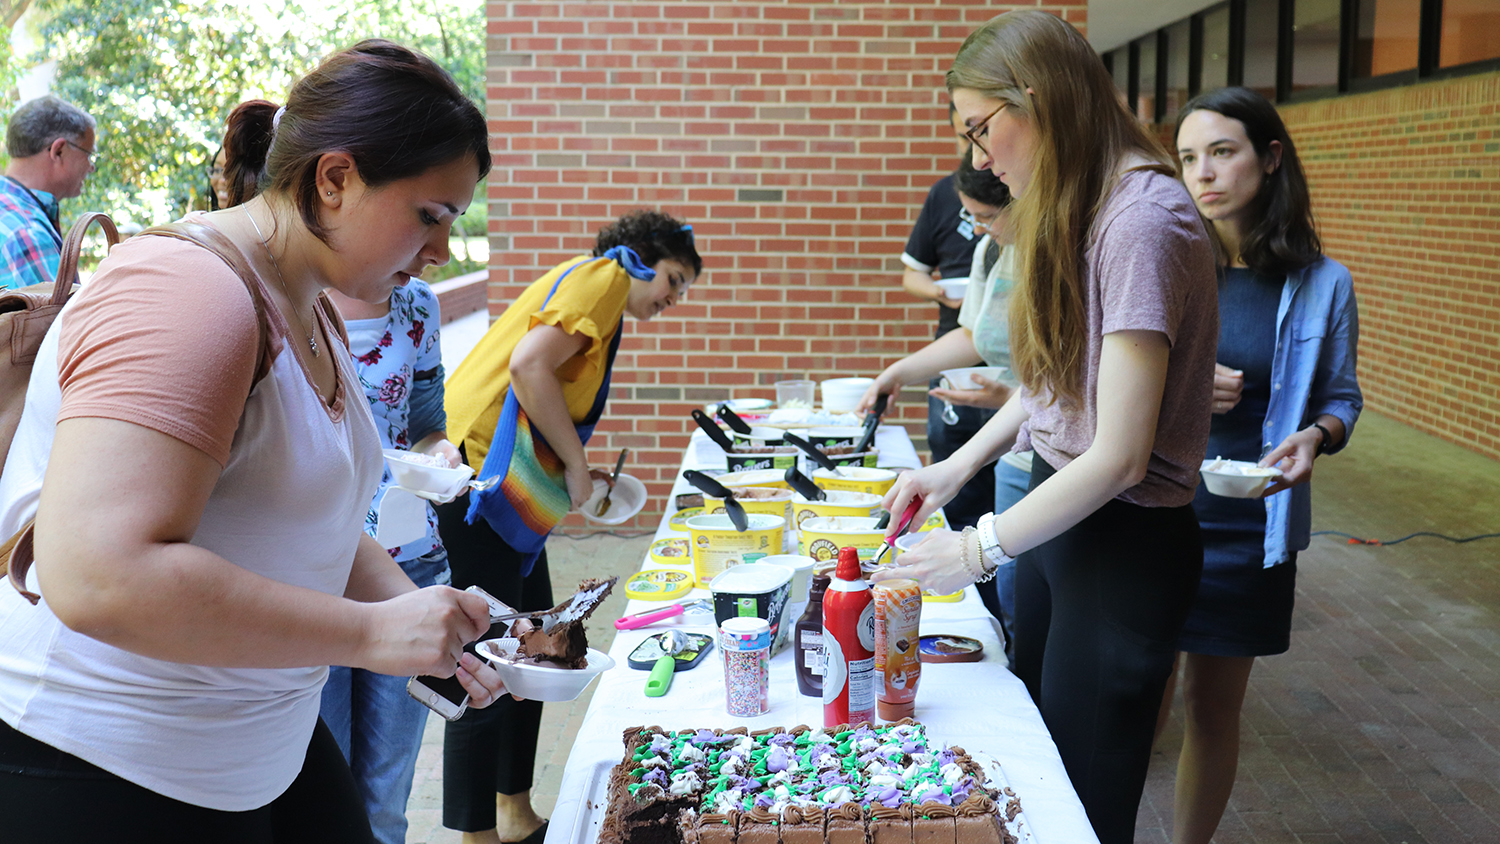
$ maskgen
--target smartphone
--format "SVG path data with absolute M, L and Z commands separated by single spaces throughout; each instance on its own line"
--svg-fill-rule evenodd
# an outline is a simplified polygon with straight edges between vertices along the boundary
M 445 678 L 423 675 L 410 678 L 407 689 L 409 695 L 449 721 L 458 720 L 467 710 L 469 695 L 455 676 Z M 503 637 L 509 632 L 510 622 L 492 620 L 499 616 L 511 614 L 515 611 L 477 586 L 472 586 L 465 590 L 482 596 L 488 601 L 492 621 L 489 630 L 473 643 L 465 646 L 465 651 L 478 656 L 474 646 L 480 641 Z

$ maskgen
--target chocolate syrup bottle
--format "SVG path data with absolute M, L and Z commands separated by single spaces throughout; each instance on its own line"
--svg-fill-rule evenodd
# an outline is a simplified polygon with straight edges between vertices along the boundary
M 823 625 L 822 602 L 831 578 L 829 574 L 823 573 L 812 576 L 808 602 L 805 612 L 795 624 L 795 672 L 800 695 L 820 697 L 822 690 L 823 660 Z

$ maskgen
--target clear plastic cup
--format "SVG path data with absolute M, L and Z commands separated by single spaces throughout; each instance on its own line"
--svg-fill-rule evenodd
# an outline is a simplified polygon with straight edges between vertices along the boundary
M 809 380 L 790 380 L 775 382 L 777 404 L 778 408 L 800 408 L 813 410 L 814 404 L 816 382 Z

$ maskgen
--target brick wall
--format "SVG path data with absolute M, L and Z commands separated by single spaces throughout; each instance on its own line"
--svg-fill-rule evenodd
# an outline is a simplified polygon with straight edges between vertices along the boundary
M 589 249 L 596 229 L 632 207 L 656 206 L 693 223 L 706 272 L 686 303 L 649 323 L 627 322 L 609 407 L 588 450 L 592 465 L 608 466 L 621 446 L 633 449 L 629 471 L 646 482 L 653 498 L 631 529 L 655 527 L 690 431 L 689 409 L 726 397 L 772 397 L 774 380 L 873 373 L 930 340 L 937 311 L 901 292 L 899 255 L 928 187 L 955 165 L 942 76 L 963 38 L 980 23 L 1012 7 L 973 0 L 798 2 L 492 2 L 488 3 L 488 110 L 496 169 L 489 178 L 490 310 L 497 314 L 529 283 L 555 264 Z M 911 389 L 894 417 L 917 435 L 924 429 L 925 397 Z M 1086 0 L 1050 0 L 1036 5 L 1084 25 Z
M 1500 223 L 1500 72 L 1288 106 L 1281 109 L 1306 166 L 1327 253 L 1352 269 L 1361 316 L 1359 376 L 1368 407 L 1496 460 L 1500 455 Z

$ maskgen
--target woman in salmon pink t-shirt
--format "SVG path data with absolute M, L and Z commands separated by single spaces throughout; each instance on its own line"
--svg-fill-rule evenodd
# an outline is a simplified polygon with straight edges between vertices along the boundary
M 1217 327 L 1214 257 L 1206 230 L 1162 146 L 1125 110 L 1097 54 L 1074 28 L 1044 11 L 1017 11 L 997 17 L 966 39 L 947 77 L 950 94 L 969 130 L 976 167 L 989 167 L 1012 190 L 1018 260 L 1010 310 L 1012 361 L 1022 386 L 979 434 L 947 460 L 902 476 L 885 501 L 897 513 L 920 495 L 919 520 L 947 500 L 964 480 L 1004 451 L 1034 449 L 1030 490 L 1022 500 L 963 533 L 936 532 L 880 577 L 915 577 L 939 592 L 953 591 L 1016 561 L 1015 670 L 1030 690 L 1102 844 L 1130 843 L 1148 763 L 1157 708 L 1172 665 L 1173 650 L 1201 571 L 1202 549 L 1191 504 L 1208 431 Z
M 426 57 L 391 42 L 365 41 L 328 59 L 294 87 L 274 123 L 262 194 L 237 208 L 191 216 L 167 233 L 141 235 L 117 247 L 56 319 L 38 354 L 23 416 L 0 480 L 0 533 L 8 537 L 34 516 L 34 563 L 20 588 L 0 584 L 0 808 L 7 844 L 71 841 L 370 842 L 372 834 L 347 764 L 317 713 L 328 665 L 347 665 L 391 675 L 456 675 L 479 707 L 505 691 L 496 673 L 460 649 L 488 628 L 487 601 L 442 585 L 420 589 L 362 528 L 383 469 L 379 438 L 349 355 L 343 324 L 322 293 L 327 288 L 365 302 L 382 301 L 426 266 L 446 261 L 449 228 L 490 166 L 485 119 L 445 72 Z

